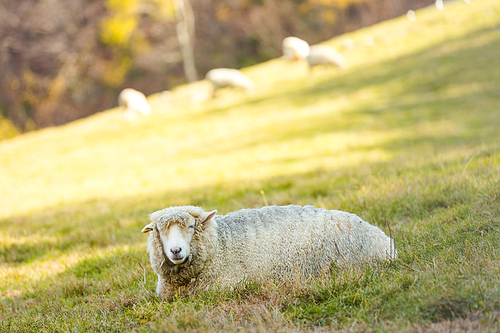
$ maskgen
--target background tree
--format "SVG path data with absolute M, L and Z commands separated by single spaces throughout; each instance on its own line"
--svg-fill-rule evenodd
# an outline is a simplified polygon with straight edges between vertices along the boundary
M 189 0 L 173 0 L 177 21 L 177 35 L 182 53 L 185 76 L 188 82 L 194 82 L 198 80 L 198 76 L 195 63 L 194 54 L 194 48 L 191 36 L 194 36 L 194 17 Z

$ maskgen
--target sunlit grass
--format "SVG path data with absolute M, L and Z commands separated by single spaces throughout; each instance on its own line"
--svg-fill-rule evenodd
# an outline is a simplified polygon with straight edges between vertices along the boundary
M 490 91 L 498 96 L 491 84 L 497 73 L 485 69 L 500 62 L 498 31 L 492 27 L 497 21 L 497 15 L 484 15 L 486 8 L 467 13 L 472 6 L 457 4 L 444 13 L 424 9 L 421 22 L 408 22 L 404 17 L 382 24 L 371 30 L 366 29 L 350 34 L 355 41 L 368 34 L 373 35 L 377 46 L 344 51 L 352 67 L 345 71 L 319 70 L 311 80 L 307 78 L 305 64 L 292 65 L 276 59 L 246 71 L 258 82 L 256 94 L 249 96 L 228 92 L 217 100 L 192 104 L 186 95 L 183 102 L 175 104 L 176 92 L 169 98 L 157 97 L 155 114 L 132 123 L 124 121 L 117 110 L 94 116 L 60 128 L 48 129 L 1 144 L 2 178 L 0 212 L 2 217 L 64 203 L 73 203 L 96 198 L 117 198 L 213 184 L 241 179 L 264 179 L 277 174 L 311 171 L 321 167 L 333 168 L 357 165 L 362 158 L 357 149 L 358 145 L 373 147 L 367 158 L 372 162 L 384 161 L 388 156 L 388 151 L 380 151 L 385 142 L 393 141 L 403 133 L 409 139 L 421 135 L 421 126 L 427 132 L 462 137 L 467 128 L 466 117 L 479 99 Z M 500 118 L 490 113 L 478 118 L 479 125 L 491 135 L 494 128 L 488 118 Z M 477 56 L 485 57 L 481 49 L 486 44 L 488 58 L 478 63 Z M 337 46 L 343 36 L 330 43 Z M 454 103 L 453 114 L 448 110 L 450 103 Z M 209 89 L 200 83 L 198 89 Z
M 228 331 L 287 331 L 322 326 L 337 329 L 400 331 L 437 323 L 468 324 L 493 328 L 500 306 L 499 226 L 500 197 L 500 2 L 486 0 L 479 2 L 447 2 L 443 12 L 430 7 L 416 13 L 416 21 L 407 21 L 406 16 L 327 41 L 343 52 L 350 65 L 347 70 L 319 69 L 310 77 L 304 64 L 290 64 L 277 59 L 243 70 L 258 83 L 254 94 L 223 90 L 217 99 L 200 101 L 209 88 L 206 82 L 180 87 L 171 93 L 150 96 L 154 114 L 132 122 L 123 120 L 118 108 L 60 127 L 33 132 L 0 143 L 0 331 Z M 217 290 L 160 302 L 154 295 L 155 276 L 150 269 L 145 247 L 146 237 L 140 233 L 149 213 L 166 206 L 192 204 L 224 213 L 242 208 L 262 207 L 265 203 L 283 205 L 293 203 L 350 211 L 379 226 L 396 238 L 401 259 L 391 265 L 374 268 L 356 277 L 345 271 L 304 286 L 243 284 L 232 291 Z M 342 38 L 352 38 L 356 47 L 350 51 L 342 48 Z M 362 43 L 369 34 L 376 43 L 371 48 Z

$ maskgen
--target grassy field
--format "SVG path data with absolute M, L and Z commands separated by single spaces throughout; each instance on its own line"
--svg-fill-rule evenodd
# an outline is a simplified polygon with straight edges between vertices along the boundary
M 402 17 L 326 42 L 342 51 L 351 66 L 344 71 L 319 69 L 309 78 L 305 64 L 288 64 L 279 58 L 244 70 L 259 87 L 252 95 L 226 90 L 215 100 L 193 102 L 191 97 L 199 98 L 207 89 L 206 81 L 178 88 L 173 93 L 150 96 L 154 114 L 132 122 L 123 120 L 117 108 L 61 127 L 32 132 L 0 143 L 0 332 L 200 332 L 217 331 L 234 332 L 345 331 L 422 332 L 499 331 L 500 319 L 500 2 L 495 0 L 445 2 L 444 12 L 432 7 L 417 11 L 415 22 Z M 222 214 L 242 208 L 293 203 L 349 211 L 393 234 L 401 257 L 397 261 L 359 273 L 339 272 L 302 285 L 241 283 L 232 290 L 217 290 L 160 301 L 154 295 L 156 278 L 149 265 L 145 235 L 140 233 L 151 212 L 172 205 L 195 204 Z M 354 39 L 355 49 L 342 49 L 342 39 Z M 374 38 L 375 46 L 364 45 L 366 35 Z

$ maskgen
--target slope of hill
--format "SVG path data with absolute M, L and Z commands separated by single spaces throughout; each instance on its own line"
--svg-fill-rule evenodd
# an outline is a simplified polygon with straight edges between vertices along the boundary
M 206 82 L 180 87 L 171 93 L 150 96 L 154 114 L 132 122 L 123 120 L 117 108 L 61 127 L 30 133 L 0 143 L 0 331 L 172 331 L 307 330 L 314 326 L 393 331 L 456 327 L 494 327 L 500 306 L 499 276 L 500 151 L 500 3 L 493 0 L 477 2 L 446 2 L 444 12 L 432 7 L 417 11 L 415 22 L 403 17 L 327 41 L 344 53 L 350 65 L 347 70 L 319 69 L 309 76 L 305 65 L 276 59 L 244 70 L 258 85 L 252 95 L 226 90 L 217 99 L 193 102 L 208 90 Z M 171 205 L 195 204 L 224 213 L 244 207 L 293 203 L 350 211 L 394 234 L 402 257 L 392 265 L 373 269 L 355 277 L 343 274 L 322 279 L 308 286 L 242 284 L 232 291 L 218 291 L 161 302 L 152 295 L 155 281 L 145 251 L 145 237 L 139 233 L 150 212 Z M 353 39 L 354 49 L 342 49 L 343 38 Z M 374 39 L 374 46 L 366 46 L 367 35 Z

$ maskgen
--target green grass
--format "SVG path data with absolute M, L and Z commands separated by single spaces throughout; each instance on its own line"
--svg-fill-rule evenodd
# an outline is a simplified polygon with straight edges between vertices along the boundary
M 498 329 L 500 308 L 500 2 L 485 0 L 469 4 L 459 1 L 446 3 L 444 12 L 430 7 L 417 12 L 416 22 L 403 17 L 349 34 L 359 47 L 343 51 L 342 36 L 327 42 L 341 50 L 351 64 L 347 70 L 317 70 L 310 79 L 304 64 L 288 64 L 279 58 L 244 70 L 259 87 L 253 95 L 226 90 L 216 99 L 190 103 L 190 95 L 207 92 L 206 82 L 178 88 L 168 97 L 159 94 L 150 98 L 154 114 L 133 122 L 123 121 L 117 108 L 61 127 L 31 132 L 0 143 L 0 332 L 102 331 L 171 332 L 235 331 L 275 332 L 326 330 L 404 331 L 431 330 L 439 332 Z M 362 272 L 338 272 L 301 285 L 241 283 L 232 290 L 214 290 L 194 295 L 179 295 L 168 301 L 159 301 L 154 294 L 156 278 L 149 266 L 145 235 L 140 233 L 149 213 L 168 206 L 191 204 L 225 213 L 242 208 L 262 206 L 266 204 L 311 204 L 351 212 L 393 234 L 400 254 L 398 261 Z M 375 39 L 375 47 L 366 47 L 361 44 L 367 34 Z

